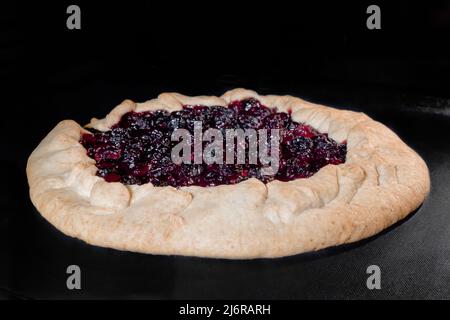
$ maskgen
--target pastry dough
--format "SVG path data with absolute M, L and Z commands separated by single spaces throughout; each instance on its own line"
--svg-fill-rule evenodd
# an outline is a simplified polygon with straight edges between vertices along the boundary
M 231 101 L 254 97 L 269 107 L 276 107 L 280 111 L 292 110 L 292 120 L 305 123 L 339 142 L 347 141 L 347 156 L 345 164 L 327 165 L 309 178 L 283 182 L 275 180 L 266 184 L 254 178 L 235 184 L 210 187 L 157 187 L 150 184 L 138 185 L 124 185 L 118 182 L 108 183 L 96 175 L 95 160 L 88 157 L 84 148 L 79 142 L 81 133 L 88 132 L 74 121 L 66 120 L 59 123 L 43 140 L 28 158 L 27 171 L 31 200 L 40 213 L 52 224 L 67 235 L 78 238 L 95 245 L 145 253 L 240 259 L 287 256 L 359 240 L 374 235 L 403 218 L 419 206 L 429 192 L 430 185 L 428 169 L 424 161 L 395 134 L 385 126 L 362 113 L 340 110 L 307 102 L 292 96 L 261 96 L 250 90 L 234 89 L 219 97 L 200 96 L 190 97 L 175 93 L 163 93 L 158 98 L 142 103 L 137 103 L 127 100 L 115 108 L 103 119 L 92 119 L 87 126 L 104 131 L 116 124 L 124 113 L 131 111 L 137 112 L 163 109 L 171 111 L 181 109 L 183 105 L 226 105 Z

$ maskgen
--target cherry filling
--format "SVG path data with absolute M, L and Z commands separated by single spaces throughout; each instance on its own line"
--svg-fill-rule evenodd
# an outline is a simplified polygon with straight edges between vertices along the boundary
M 91 129 L 92 134 L 83 134 L 80 142 L 87 150 L 87 155 L 96 161 L 97 175 L 104 178 L 107 182 L 121 182 L 125 184 L 139 184 L 151 183 L 156 186 L 170 186 L 177 187 L 195 185 L 204 187 L 225 184 L 234 184 L 253 177 L 266 183 L 274 179 L 285 181 L 309 177 L 328 164 L 339 164 L 345 162 L 346 154 L 346 143 L 338 144 L 327 135 L 319 133 L 310 126 L 293 121 L 289 113 L 278 112 L 263 105 L 254 98 L 229 103 L 228 107 L 184 106 L 182 110 L 172 112 L 162 111 L 136 113 L 132 112 L 124 114 L 119 122 L 108 131 L 104 132 Z M 279 158 L 278 172 L 273 175 L 264 175 L 261 171 L 263 164 L 249 164 L 248 148 L 246 148 L 246 164 L 175 164 L 171 158 L 172 148 L 180 142 L 170 140 L 174 130 L 180 128 L 186 129 L 194 136 L 194 121 L 202 121 L 202 131 L 212 128 L 222 130 L 225 144 L 225 129 L 280 129 Z

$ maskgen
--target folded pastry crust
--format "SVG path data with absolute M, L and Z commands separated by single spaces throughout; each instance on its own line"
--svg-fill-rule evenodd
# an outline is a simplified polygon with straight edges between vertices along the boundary
M 137 112 L 164 109 L 170 111 L 179 110 L 184 105 L 226 106 L 231 101 L 254 97 L 269 107 L 276 107 L 280 111 L 292 110 L 292 120 L 305 123 L 339 142 L 347 141 L 347 156 L 345 164 L 327 165 L 311 177 L 287 182 L 273 181 L 266 184 L 254 178 L 235 184 L 210 187 L 156 187 L 149 183 L 141 186 L 107 182 L 96 174 L 95 160 L 88 157 L 85 149 L 79 142 L 81 134 L 88 131 L 72 120 L 62 121 L 45 137 L 28 159 L 27 172 L 31 200 L 42 216 L 65 234 L 99 246 L 146 253 L 240 259 L 286 256 L 355 241 L 374 235 L 403 218 L 419 206 L 429 192 L 430 184 L 428 169 L 423 160 L 395 134 L 385 126 L 362 113 L 340 110 L 307 102 L 292 96 L 261 96 L 250 90 L 234 89 L 219 97 L 202 96 L 190 97 L 175 93 L 162 93 L 158 98 L 142 103 L 137 103 L 127 100 L 115 108 L 103 119 L 92 119 L 87 126 L 103 131 L 116 124 L 124 113 L 131 111 Z

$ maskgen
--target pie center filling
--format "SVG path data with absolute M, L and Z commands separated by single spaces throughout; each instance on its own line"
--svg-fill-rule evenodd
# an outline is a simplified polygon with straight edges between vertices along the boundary
M 253 177 L 266 183 L 273 180 L 289 181 L 294 179 L 310 177 L 325 165 L 344 163 L 346 158 L 346 142 L 340 144 L 328 137 L 327 133 L 320 133 L 308 125 L 293 121 L 290 114 L 262 105 L 258 100 L 254 98 L 231 102 L 227 107 L 219 106 L 184 106 L 182 110 L 171 112 L 161 110 L 149 112 L 130 112 L 123 115 L 119 122 L 108 131 L 102 132 L 90 128 L 91 134 L 83 134 L 80 143 L 86 148 L 88 156 L 96 161 L 97 175 L 104 178 L 107 182 L 119 182 L 132 185 L 150 183 L 156 186 L 168 186 L 179 187 L 192 185 L 205 187 L 226 184 L 235 184 Z M 225 160 L 226 149 L 223 153 L 223 163 L 211 163 L 194 161 L 196 125 L 201 123 L 201 133 L 213 128 L 223 133 L 221 138 L 200 142 L 202 150 L 206 150 L 208 144 L 222 138 L 222 145 L 230 150 L 226 139 L 227 131 L 239 129 L 248 133 L 254 129 L 259 139 L 263 128 L 267 130 L 266 145 L 266 153 L 271 156 L 278 156 L 276 170 L 268 175 L 264 170 L 268 165 L 258 155 L 251 154 L 262 150 L 249 147 L 250 137 L 245 138 L 241 146 L 245 152 L 245 161 L 238 161 L 238 141 L 230 153 L 235 156 L 231 164 Z M 171 156 L 174 149 L 181 142 L 171 137 L 176 129 L 186 129 L 191 134 L 189 162 L 176 163 Z M 276 155 L 271 148 L 271 137 L 275 135 L 273 129 L 278 129 L 279 137 Z M 253 155 L 257 161 L 250 161 Z

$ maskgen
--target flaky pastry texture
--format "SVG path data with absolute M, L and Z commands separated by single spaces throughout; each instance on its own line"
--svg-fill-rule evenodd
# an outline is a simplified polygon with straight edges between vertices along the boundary
M 219 97 L 206 96 L 190 97 L 175 93 L 163 93 L 155 99 L 140 104 L 126 100 L 116 107 L 103 119 L 92 119 L 87 126 L 103 131 L 116 124 L 124 113 L 131 111 L 141 112 L 162 109 L 170 111 L 179 110 L 184 105 L 226 106 L 231 101 L 254 97 L 269 107 L 275 107 L 280 111 L 292 110 L 292 120 L 305 123 L 339 142 L 347 141 L 347 156 L 345 164 L 327 165 L 311 177 L 287 182 L 273 181 L 266 184 L 254 178 L 236 184 L 210 187 L 156 187 L 151 184 L 137 185 L 126 185 L 119 183 L 108 183 L 96 174 L 95 160 L 88 157 L 85 149 L 79 142 L 81 134 L 88 131 L 72 120 L 61 121 L 42 141 L 28 158 L 27 171 L 31 200 L 43 217 L 65 234 L 98 246 L 145 253 L 239 259 L 247 259 L 286 256 L 352 242 L 374 235 L 408 215 L 422 203 L 430 189 L 429 171 L 423 160 L 395 134 L 385 126 L 362 113 L 340 110 L 308 102 L 292 96 L 259 95 L 252 90 L 234 89 Z

